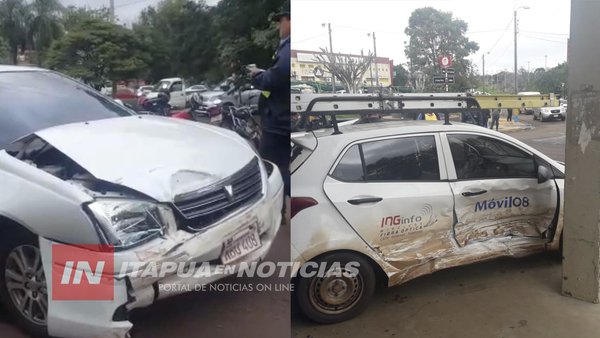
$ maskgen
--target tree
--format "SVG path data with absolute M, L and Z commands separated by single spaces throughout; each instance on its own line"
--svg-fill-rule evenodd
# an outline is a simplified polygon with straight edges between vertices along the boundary
M 156 8 L 148 7 L 142 12 L 133 29 L 136 34 L 151 51 L 150 69 L 147 75 L 150 80 L 157 81 L 164 77 L 177 75 L 187 78 L 199 79 L 213 68 L 217 60 L 216 42 L 212 27 L 214 21 L 210 10 L 202 0 L 198 2 L 186 0 L 163 0 Z M 218 80 L 223 79 L 219 73 Z
M 534 88 L 539 92 L 548 94 L 549 93 L 560 94 L 568 92 L 568 63 L 564 62 L 556 66 L 545 71 L 535 72 L 537 73 L 533 84 Z
M 78 30 L 70 32 L 54 42 L 48 54 L 47 63 L 50 68 L 58 70 L 87 83 L 100 84 L 107 80 L 112 81 L 113 97 L 116 93 L 116 83 L 120 80 L 135 78 L 142 74 L 147 65 L 148 55 L 139 39 L 129 30 L 112 23 L 96 19 L 88 19 L 83 21 Z
M 406 86 L 408 81 L 408 73 L 406 69 L 400 64 L 393 66 L 393 70 L 395 73 L 393 81 L 393 85 L 396 86 Z
M 8 45 L 10 52 L 10 62 L 13 64 L 17 64 L 17 59 L 19 48 L 24 49 L 27 41 L 27 23 L 28 9 L 23 0 L 0 0 L 0 32 Z
M 361 58 L 337 55 L 326 49 L 320 48 L 324 55 L 315 55 L 316 59 L 323 64 L 326 69 L 334 76 L 340 80 L 347 93 L 358 93 L 361 86 L 361 81 L 365 73 L 375 59 L 374 55 L 370 52 L 366 57 L 361 50 Z
M 414 10 L 409 19 L 409 24 L 405 31 L 411 40 L 405 48 L 405 53 L 409 61 L 409 69 L 414 76 L 419 70 L 425 76 L 424 89 L 428 91 L 436 91 L 441 90 L 441 86 L 434 86 L 431 80 L 432 76 L 442 73 L 437 59 L 441 56 L 451 56 L 453 69 L 455 67 L 455 88 L 463 88 L 474 87 L 478 80 L 471 62 L 466 58 L 479 49 L 478 44 L 468 39 L 465 34 L 469 26 L 465 21 L 453 18 L 451 12 L 443 12 L 430 7 Z M 415 80 L 413 75 L 413 85 Z
M 51 45 L 52 41 L 59 38 L 62 35 L 63 31 L 60 18 L 60 15 L 64 9 L 58 0 L 33 0 L 30 6 L 31 21 L 29 25 L 29 40 L 34 48 L 38 53 L 39 61 L 43 58 L 42 53 Z
M 63 29 L 64 27 L 65 32 L 75 31 L 81 26 L 83 22 L 90 19 L 94 19 L 110 22 L 110 15 L 109 8 L 105 7 L 102 7 L 98 9 L 95 9 L 83 7 L 69 6 L 62 11 L 62 18 L 61 18 Z

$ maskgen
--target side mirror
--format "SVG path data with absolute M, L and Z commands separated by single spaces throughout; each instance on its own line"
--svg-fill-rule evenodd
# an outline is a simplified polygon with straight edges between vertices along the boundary
M 546 182 L 552 178 L 553 178 L 553 174 L 551 170 L 544 166 L 540 165 L 537 169 L 538 184 L 541 184 Z

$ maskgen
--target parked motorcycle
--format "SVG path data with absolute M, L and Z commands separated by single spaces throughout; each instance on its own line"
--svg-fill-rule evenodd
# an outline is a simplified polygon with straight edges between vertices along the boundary
M 259 125 L 255 120 L 252 113 L 253 109 L 247 106 L 239 107 L 230 106 L 227 111 L 223 110 L 223 121 L 221 126 L 236 132 L 241 136 L 251 141 L 257 149 L 259 148 L 261 133 Z
M 169 104 L 170 99 L 170 95 L 164 92 L 160 92 L 157 96 L 149 99 L 144 96 L 138 97 L 138 112 L 143 114 L 144 113 L 155 115 L 166 116 L 170 116 L 171 107 Z

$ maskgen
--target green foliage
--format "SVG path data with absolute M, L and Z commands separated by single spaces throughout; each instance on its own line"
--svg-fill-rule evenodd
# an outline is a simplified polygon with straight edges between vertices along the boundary
M 396 86 L 404 86 L 407 84 L 408 80 L 408 73 L 406 69 L 400 64 L 393 67 L 393 71 L 397 74 L 394 77 L 393 81 L 393 85 Z
M 29 13 L 28 8 L 24 0 L 0 0 L 0 34 L 6 41 L 10 50 L 10 63 L 15 64 L 17 63 L 17 57 L 19 49 L 25 47 L 27 42 Z
M 453 18 L 451 12 L 443 12 L 430 7 L 414 10 L 409 19 L 409 24 L 405 31 L 411 41 L 405 48 L 405 53 L 409 61 L 409 69 L 414 81 L 415 73 L 419 71 L 425 74 L 424 86 L 423 91 L 441 91 L 443 86 L 433 85 L 431 77 L 441 73 L 438 61 L 438 57 L 449 55 L 452 59 L 452 66 L 456 71 L 454 88 L 462 88 L 473 87 L 477 81 L 473 66 L 467 57 L 479 49 L 478 44 L 468 39 L 465 34 L 469 26 L 465 21 Z
M 568 66 L 567 62 L 563 62 L 565 63 L 560 64 L 553 68 L 549 69 L 546 71 L 536 71 L 533 82 L 533 86 L 535 90 L 544 93 L 550 93 L 559 94 L 563 93 L 563 88 L 565 94 L 568 93 Z
M 97 19 L 82 20 L 78 30 L 70 32 L 60 39 L 54 42 L 48 54 L 47 61 L 47 66 L 89 83 L 98 84 L 109 80 L 113 82 L 139 77 L 147 67 L 148 54 L 140 40 L 129 30 L 118 25 Z
M 110 15 L 109 8 L 103 7 L 98 9 L 94 9 L 83 7 L 70 6 L 64 9 L 62 17 L 62 24 L 66 32 L 75 31 L 81 26 L 84 21 L 91 19 L 95 19 L 103 21 L 110 21 Z

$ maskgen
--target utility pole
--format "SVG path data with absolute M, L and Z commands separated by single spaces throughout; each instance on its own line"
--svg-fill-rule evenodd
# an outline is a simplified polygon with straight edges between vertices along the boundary
M 547 70 L 547 55 L 545 55 L 545 70 Z
M 374 48 L 375 64 L 375 69 L 377 81 L 377 87 L 380 87 L 379 79 L 378 75 L 377 60 L 376 43 L 376 39 L 375 32 L 372 33 L 373 39 Z M 372 34 L 370 33 L 366 34 L 369 36 Z
M 531 61 L 527 61 L 527 89 L 529 89 L 529 72 L 530 74 L 529 67 L 529 62 Z
M 369 65 L 369 68 L 371 87 L 373 86 L 372 69 L 372 65 L 373 64 Z
M 517 37 L 518 31 L 517 14 L 518 10 L 522 8 L 525 9 L 529 9 L 529 7 L 527 6 L 521 6 L 514 11 L 514 20 L 513 18 L 514 24 L 514 94 L 516 95 L 518 92 L 517 71 Z
M 483 91 L 485 94 L 485 86 L 486 82 L 485 73 L 485 52 L 482 56 L 482 63 L 483 83 Z M 486 53 L 489 54 L 489 53 L 490 52 Z
M 328 25 L 329 40 L 330 48 L 330 52 L 333 57 L 332 38 L 332 34 L 331 25 L 329 22 Z M 331 73 L 332 79 L 332 93 L 336 93 L 335 74 Z M 322 27 L 325 27 L 325 25 L 323 22 Z M 333 60 L 329 60 L 330 62 Z
M 110 0 L 110 7 L 109 11 L 110 15 L 110 19 L 112 23 L 115 23 L 115 7 L 114 0 Z

